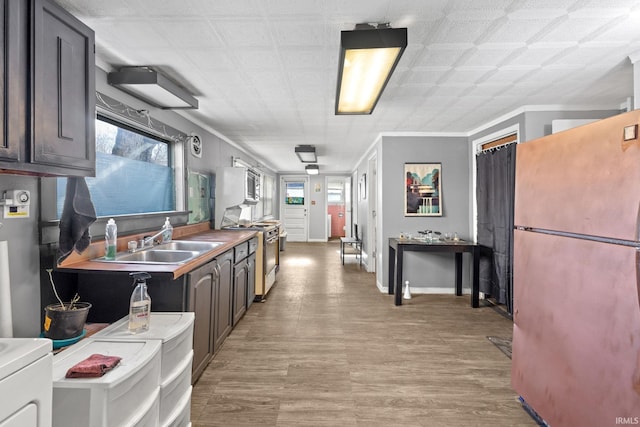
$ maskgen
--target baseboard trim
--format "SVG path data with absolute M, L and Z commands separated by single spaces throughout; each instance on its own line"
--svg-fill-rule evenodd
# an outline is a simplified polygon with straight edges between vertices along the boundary
M 410 286 L 410 294 L 444 294 L 455 295 L 455 289 L 451 287 L 414 287 Z M 388 293 L 388 288 L 377 281 L 376 283 L 377 287 L 381 293 Z M 470 295 L 472 290 L 463 287 L 462 291 L 464 295 Z M 404 285 L 403 288 L 404 292 Z

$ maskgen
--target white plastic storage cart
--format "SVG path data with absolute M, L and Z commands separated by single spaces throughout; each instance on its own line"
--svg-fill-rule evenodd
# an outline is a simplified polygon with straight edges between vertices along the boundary
M 0 426 L 13 427 L 51 427 L 52 401 L 51 393 L 52 349 L 52 341 L 48 339 L 9 338 L 0 340 Z
M 53 427 L 77 426 L 98 427 L 125 426 L 157 426 L 159 421 L 160 370 L 161 361 L 160 356 L 161 344 L 160 340 L 116 340 L 92 337 L 70 347 L 54 356 L 53 365 Z M 122 357 L 120 364 L 100 378 L 64 378 L 69 368 L 94 354 Z
M 150 330 L 136 334 L 131 334 L 128 330 L 128 318 L 126 317 L 111 325 L 94 335 L 94 337 L 125 341 L 141 339 L 148 340 L 158 340 L 162 343 L 161 352 L 161 365 L 159 411 L 159 425 L 163 427 L 184 427 L 190 424 L 191 382 L 191 376 L 193 353 L 193 331 L 195 315 L 190 312 L 151 312 Z

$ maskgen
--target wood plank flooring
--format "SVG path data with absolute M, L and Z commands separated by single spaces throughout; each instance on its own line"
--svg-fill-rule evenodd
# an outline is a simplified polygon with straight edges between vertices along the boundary
M 489 307 L 470 309 L 469 296 L 437 295 L 416 295 L 399 307 L 394 306 L 392 296 L 378 292 L 374 275 L 360 268 L 352 256 L 344 266 L 340 265 L 339 242 L 301 243 L 287 242 L 276 284 L 264 303 L 254 303 L 195 385 L 192 396 L 192 426 L 365 426 L 370 427 L 406 426 L 537 426 L 522 408 L 510 386 L 510 359 L 488 340 L 487 336 L 511 337 L 512 323 Z

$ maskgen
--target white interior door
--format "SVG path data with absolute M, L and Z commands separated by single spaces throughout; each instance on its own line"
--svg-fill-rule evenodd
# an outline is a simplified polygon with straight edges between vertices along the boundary
M 370 231 L 368 238 L 369 249 L 370 260 L 367 260 L 368 266 L 368 271 L 374 273 L 377 271 L 378 249 L 377 241 L 378 229 L 377 206 L 378 206 L 377 197 L 377 157 L 375 156 L 369 159 L 369 181 L 367 184 L 369 188 L 367 189 L 369 201 L 369 217 Z
M 306 242 L 308 239 L 308 177 L 283 177 L 281 181 L 281 193 L 284 197 L 281 197 L 281 216 L 287 235 L 287 240 L 295 242 Z
M 345 237 L 352 237 L 352 214 L 351 181 L 351 177 L 345 177 L 344 180 L 344 185 L 345 207 Z

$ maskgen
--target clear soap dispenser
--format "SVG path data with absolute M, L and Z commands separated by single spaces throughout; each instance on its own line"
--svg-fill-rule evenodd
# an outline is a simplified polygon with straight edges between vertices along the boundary
M 140 333 L 148 330 L 150 325 L 150 318 L 151 300 L 148 294 L 147 289 L 146 280 L 151 278 L 151 275 L 146 272 L 134 272 L 129 274 L 134 278 L 133 284 L 135 288 L 131 296 L 128 328 L 131 333 Z
M 113 218 L 110 218 L 107 223 L 105 230 L 105 254 L 104 259 L 109 260 L 115 260 L 117 249 L 117 226 Z
M 166 217 L 165 223 L 164 224 L 162 228 L 163 232 L 162 233 L 162 239 L 163 243 L 168 242 L 172 240 L 173 228 L 173 226 L 171 225 L 169 217 Z

